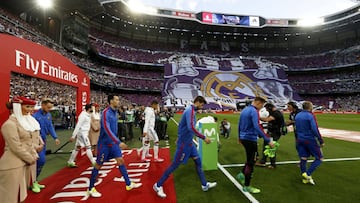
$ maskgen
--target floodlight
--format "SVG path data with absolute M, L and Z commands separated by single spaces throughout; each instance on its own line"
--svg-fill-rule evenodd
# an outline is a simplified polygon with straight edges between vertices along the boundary
M 143 5 L 140 1 L 136 0 L 131 0 L 127 2 L 127 5 L 132 12 L 138 13 L 155 14 L 157 13 L 157 9 L 156 9 L 152 7 Z
M 301 19 L 297 21 L 297 25 L 300 26 L 314 26 L 322 24 L 324 21 L 324 19 L 322 18 L 303 18 L 305 19 Z
M 36 0 L 38 5 L 42 8 L 44 9 L 48 9 L 52 7 L 53 5 L 53 0 Z

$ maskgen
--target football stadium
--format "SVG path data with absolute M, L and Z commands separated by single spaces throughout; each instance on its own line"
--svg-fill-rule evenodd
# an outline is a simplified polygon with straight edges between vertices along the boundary
M 310 1 L 213 1 L 69 0 L 1 0 L 0 5 L 0 49 L 1 63 L 0 126 L 0 203 L 111 202 L 147 203 L 238 202 L 360 202 L 359 188 L 360 164 L 360 4 L 358 0 Z

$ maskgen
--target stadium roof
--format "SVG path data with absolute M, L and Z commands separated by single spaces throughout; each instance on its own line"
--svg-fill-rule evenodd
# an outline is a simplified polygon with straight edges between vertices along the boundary
M 172 9 L 195 12 L 207 11 L 212 12 L 242 15 L 258 15 L 267 18 L 298 18 L 321 17 L 340 12 L 353 6 L 359 3 L 359 1 L 349 0 L 304 0 L 300 1 L 294 0 L 258 0 L 244 1 L 224 0 L 220 1 L 208 0 L 153 0 L 150 1 L 146 0 L 124 0 L 127 2 L 136 2 L 147 6 L 151 6 L 159 8 L 163 8 Z

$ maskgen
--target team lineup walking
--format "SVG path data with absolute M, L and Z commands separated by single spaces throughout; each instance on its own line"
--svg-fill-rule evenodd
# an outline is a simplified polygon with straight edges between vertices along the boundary
M 195 203 L 281 202 L 304 203 L 360 202 L 358 179 L 360 168 L 360 147 L 360 0 L 306 0 L 293 3 L 289 1 L 187 1 L 169 0 L 165 1 L 127 0 L 1 0 L 0 5 L 0 164 L 0 203 L 58 203 L 62 202 L 117 203 Z

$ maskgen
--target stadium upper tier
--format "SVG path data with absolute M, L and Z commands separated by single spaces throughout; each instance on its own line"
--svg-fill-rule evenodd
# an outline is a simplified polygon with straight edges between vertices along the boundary
M 114 60 L 123 61 L 131 63 L 143 63 L 151 65 L 158 65 L 172 62 L 179 57 L 188 56 L 192 59 L 192 64 L 207 64 L 203 60 L 206 58 L 211 61 L 211 65 L 218 66 L 227 66 L 231 67 L 234 64 L 238 64 L 242 63 L 244 68 L 258 68 L 259 66 L 255 63 L 248 63 L 245 61 L 265 59 L 280 64 L 286 70 L 290 70 L 327 68 L 339 66 L 360 64 L 360 40 L 356 41 L 346 41 L 346 48 L 338 48 L 328 47 L 328 51 L 317 52 L 318 49 L 306 50 L 299 49 L 295 52 L 288 51 L 286 55 L 282 55 L 282 51 L 274 49 L 263 49 L 262 54 L 240 53 L 236 51 L 218 52 L 220 51 L 206 51 L 190 47 L 182 49 L 181 47 L 176 48 L 174 45 L 166 46 L 166 44 L 149 42 L 145 41 L 137 40 L 132 41 L 122 37 L 112 35 L 93 29 L 92 28 L 89 37 L 90 43 L 99 55 Z M 195 60 L 200 57 L 201 59 Z
M 90 77 L 92 83 L 106 89 L 108 88 L 127 91 L 127 93 L 123 93 L 124 97 L 133 102 L 145 104 L 153 98 L 159 98 L 163 83 L 162 65 L 171 62 L 183 65 L 191 65 L 215 69 L 243 70 L 249 68 L 261 69 L 270 66 L 285 69 L 289 75 L 289 83 L 303 96 L 318 95 L 319 102 L 328 101 L 330 97 L 320 101 L 327 94 L 335 92 L 342 94 L 352 94 L 358 87 L 359 79 L 357 74 L 352 78 L 345 77 L 352 74 L 348 71 L 341 71 L 359 64 L 359 40 L 353 39 L 343 40 L 343 45 L 324 46 L 317 48 L 310 46 L 303 49 L 287 50 L 265 48 L 254 51 L 262 54 L 252 54 L 251 51 L 247 54 L 234 51 L 225 52 L 220 50 L 216 51 L 210 50 L 206 51 L 190 46 L 181 50 L 176 43 L 170 44 L 140 40 L 134 40 L 124 37 L 111 35 L 91 28 L 89 38 L 93 47 L 102 56 L 117 61 L 123 61 L 117 65 L 95 61 L 91 57 L 79 56 L 68 51 L 18 17 L 0 9 L 0 31 L 27 39 L 51 48 L 65 56 L 84 69 Z M 317 69 L 332 69 L 338 65 L 337 73 L 324 75 L 314 78 L 310 77 L 302 78 L 298 71 L 305 70 L 311 74 L 318 74 Z M 147 63 L 142 69 L 138 70 L 139 65 L 127 65 L 127 64 Z M 139 101 L 139 89 L 142 97 L 147 99 Z M 157 71 L 153 71 L 155 66 L 159 66 Z M 331 81 L 335 78 L 340 78 L 336 81 Z M 112 54 L 105 51 L 112 50 Z M 116 52 L 123 52 L 121 56 Z M 153 96 L 146 93 L 152 92 Z

